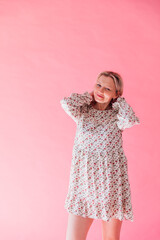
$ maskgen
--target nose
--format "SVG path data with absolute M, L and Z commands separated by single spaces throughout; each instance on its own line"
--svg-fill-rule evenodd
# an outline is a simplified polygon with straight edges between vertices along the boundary
M 102 87 L 101 89 L 99 89 L 98 93 L 101 95 L 105 94 L 104 93 L 104 91 Z

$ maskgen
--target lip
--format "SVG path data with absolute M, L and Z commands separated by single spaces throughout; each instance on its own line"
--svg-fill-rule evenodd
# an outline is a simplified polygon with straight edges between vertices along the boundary
M 98 97 L 102 98 L 104 97 L 98 94 L 97 95 Z

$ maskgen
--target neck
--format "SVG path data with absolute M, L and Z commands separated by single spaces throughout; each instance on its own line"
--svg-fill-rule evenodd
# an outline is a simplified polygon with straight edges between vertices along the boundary
M 96 102 L 95 101 L 94 106 L 95 108 L 99 110 L 104 110 L 108 109 L 106 110 L 111 109 L 111 106 L 109 102 L 109 104 L 103 103 L 105 104 Z

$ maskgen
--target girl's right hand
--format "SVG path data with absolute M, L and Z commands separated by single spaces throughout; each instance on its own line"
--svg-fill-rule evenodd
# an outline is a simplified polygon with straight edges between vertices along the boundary
M 93 91 L 89 93 L 92 97 L 93 101 L 95 101 L 94 96 L 94 91 Z
M 93 91 L 89 93 L 92 97 L 94 95 Z

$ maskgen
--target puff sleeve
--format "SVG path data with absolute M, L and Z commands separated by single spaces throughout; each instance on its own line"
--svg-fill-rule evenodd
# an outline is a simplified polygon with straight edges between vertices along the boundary
M 60 101 L 61 106 L 68 115 L 77 123 L 79 118 L 81 114 L 81 110 L 83 105 L 85 104 L 89 105 L 93 99 L 89 92 L 85 92 L 81 94 L 77 93 L 72 93 L 69 97 L 65 97 L 61 100 Z
M 117 124 L 119 129 L 124 130 L 125 128 L 129 128 L 135 125 L 140 124 L 140 120 L 139 119 L 136 115 L 134 111 L 130 105 L 127 102 L 124 97 L 118 97 L 116 101 L 113 103 L 112 104 L 112 108 L 118 111 L 117 113 L 117 117 L 118 119 Z

